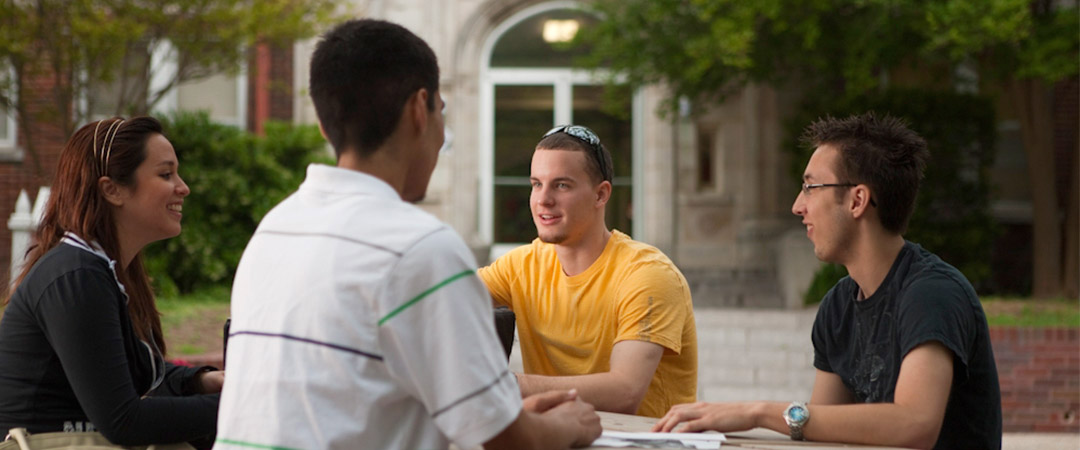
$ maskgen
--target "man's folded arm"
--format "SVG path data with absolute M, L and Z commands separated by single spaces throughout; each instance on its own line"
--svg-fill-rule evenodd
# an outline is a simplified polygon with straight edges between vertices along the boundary
M 644 341 L 627 340 L 616 343 L 613 347 L 608 372 L 568 376 L 550 376 L 523 374 L 518 374 L 518 380 L 523 396 L 554 390 L 563 390 L 576 389 L 583 400 L 594 405 L 597 410 L 630 414 L 635 414 L 646 393 L 665 349 L 662 345 Z

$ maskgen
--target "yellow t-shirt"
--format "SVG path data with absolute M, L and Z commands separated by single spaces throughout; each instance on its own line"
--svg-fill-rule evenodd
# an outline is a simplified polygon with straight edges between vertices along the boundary
M 577 375 L 607 372 L 613 344 L 625 340 L 636 340 L 656 343 L 666 348 L 637 414 L 660 418 L 672 405 L 696 401 L 697 355 L 696 330 L 690 293 L 686 280 L 674 264 L 657 248 L 633 240 L 623 233 L 614 230 L 601 255 L 585 272 L 571 277 L 565 275 L 553 245 L 537 240 L 509 252 L 478 272 L 497 303 L 509 306 L 515 313 L 525 373 L 553 376 Z

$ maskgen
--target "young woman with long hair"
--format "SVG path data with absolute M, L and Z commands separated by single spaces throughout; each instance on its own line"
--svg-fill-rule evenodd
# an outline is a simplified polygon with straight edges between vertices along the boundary
M 180 234 L 183 203 L 190 191 L 178 174 L 178 159 L 159 122 L 149 116 L 129 119 L 112 118 L 86 124 L 71 137 L 61 154 L 46 209 L 24 267 L 14 283 L 0 325 L 0 433 L 20 426 L 32 433 L 66 431 L 98 431 L 112 443 L 122 445 L 160 444 L 201 439 L 214 434 L 222 372 L 176 366 L 164 361 L 166 348 L 159 316 L 140 253 L 146 244 Z

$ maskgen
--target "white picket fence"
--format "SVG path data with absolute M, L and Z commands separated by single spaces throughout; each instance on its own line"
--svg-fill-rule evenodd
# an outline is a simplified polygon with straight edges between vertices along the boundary
M 25 254 L 31 242 L 31 236 L 41 219 L 50 193 L 50 188 L 44 186 L 39 188 L 35 201 L 32 207 L 26 191 L 22 189 L 17 198 L 15 209 L 7 223 L 9 229 L 12 233 L 10 269 L 10 280 L 14 281 L 22 269 Z

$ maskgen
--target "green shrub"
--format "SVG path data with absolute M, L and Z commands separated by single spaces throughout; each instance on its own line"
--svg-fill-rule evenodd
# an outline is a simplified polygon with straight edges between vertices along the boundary
M 981 96 L 945 91 L 905 89 L 892 89 L 884 92 L 847 100 L 828 99 L 811 96 L 801 106 L 786 127 L 787 148 L 795 152 L 792 169 L 794 176 L 799 180 L 813 150 L 802 145 L 797 140 L 804 128 L 820 116 L 844 117 L 868 111 L 905 118 L 913 130 L 926 139 L 931 156 L 905 238 L 921 245 L 959 269 L 978 290 L 990 274 L 990 257 L 998 226 L 990 213 L 991 188 L 988 171 L 993 162 L 996 134 L 994 108 L 990 99 Z M 819 301 L 827 290 L 847 273 L 824 267 L 814 281 L 822 285 L 808 292 L 806 298 Z
M 230 284 L 242 252 L 261 219 L 272 207 L 297 188 L 304 178 L 306 165 L 312 162 L 333 163 L 332 159 L 325 150 L 325 143 L 316 126 L 294 126 L 278 123 L 267 123 L 265 137 L 259 137 L 233 127 L 212 122 L 206 113 L 178 113 L 163 119 L 166 135 L 175 147 L 180 164 L 179 172 L 192 191 L 185 200 L 183 230 L 180 236 L 151 245 L 145 251 L 147 268 L 159 295 L 172 296 L 205 287 Z

